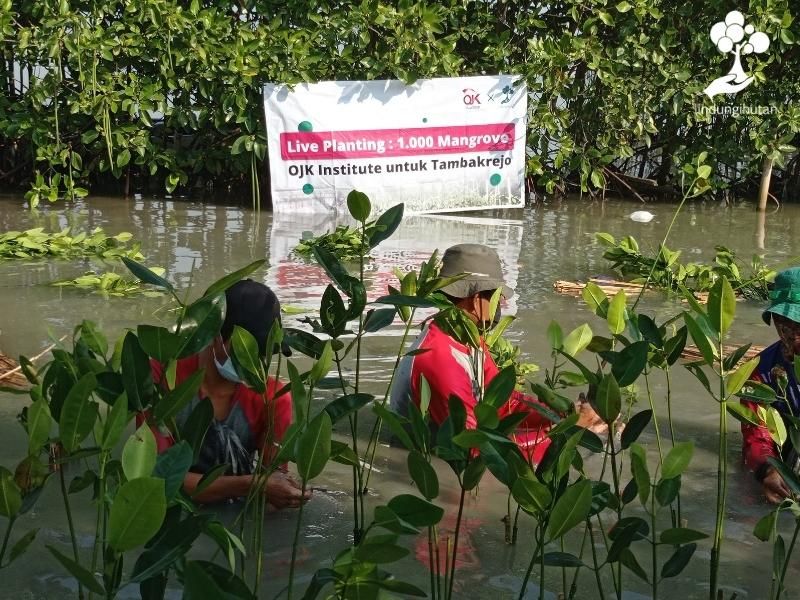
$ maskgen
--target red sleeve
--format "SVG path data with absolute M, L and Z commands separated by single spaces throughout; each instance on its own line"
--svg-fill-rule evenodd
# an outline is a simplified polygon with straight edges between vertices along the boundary
M 766 462 L 769 457 L 778 457 L 776 446 L 767 428 L 763 423 L 759 426 L 742 423 L 741 428 L 743 440 L 742 452 L 744 462 L 746 467 L 753 471 L 757 471 Z M 756 413 L 759 404 L 745 400 L 742 400 L 742 404 Z M 751 377 L 751 380 L 761 382 L 761 378 L 756 374 Z

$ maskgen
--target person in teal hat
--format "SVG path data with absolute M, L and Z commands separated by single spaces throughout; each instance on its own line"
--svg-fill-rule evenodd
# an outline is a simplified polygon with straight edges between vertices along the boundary
M 787 417 L 800 417 L 800 392 L 794 366 L 795 357 L 800 355 L 800 266 L 780 272 L 776 277 L 770 296 L 770 305 L 762 316 L 767 324 L 773 323 L 780 339 L 759 353 L 759 364 L 750 379 L 772 386 L 779 398 L 772 406 L 788 421 Z M 764 423 L 760 425 L 742 424 L 744 464 L 753 471 L 760 482 L 766 499 L 773 503 L 778 503 L 792 494 L 779 472 L 767 461 L 771 457 L 780 457 L 796 472 L 800 471 L 800 456 L 789 440 L 782 448 L 778 448 Z M 743 401 L 752 411 L 757 411 L 758 406 L 755 402 Z

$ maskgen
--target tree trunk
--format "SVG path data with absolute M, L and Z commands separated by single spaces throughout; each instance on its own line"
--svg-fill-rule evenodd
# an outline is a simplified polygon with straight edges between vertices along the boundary
M 773 167 L 773 161 L 770 157 L 765 157 L 763 162 L 761 182 L 759 196 L 758 211 L 765 211 L 766 209 L 769 196 L 769 191 Z

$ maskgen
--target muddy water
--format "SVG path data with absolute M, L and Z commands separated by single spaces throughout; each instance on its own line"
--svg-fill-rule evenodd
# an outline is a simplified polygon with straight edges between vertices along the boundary
M 553 318 L 567 330 L 587 320 L 598 333 L 605 327 L 585 311 L 580 300 L 555 294 L 551 286 L 556 279 L 585 280 L 588 276 L 609 273 L 591 233 L 633 234 L 646 248 L 657 245 L 675 208 L 664 204 L 648 207 L 656 216 L 649 224 L 634 223 L 626 216 L 641 205 L 619 202 L 589 204 L 576 201 L 526 210 L 488 214 L 409 218 L 369 265 L 372 299 L 384 293 L 393 267 L 415 268 L 433 249 L 473 240 L 497 247 L 517 294 L 504 310 L 518 315 L 510 335 L 527 358 L 545 367 L 549 362 L 544 331 Z M 274 217 L 233 206 L 210 206 L 188 201 L 96 199 L 67 207 L 46 207 L 36 216 L 22 210 L 20 198 L 0 198 L 0 231 L 40 226 L 50 229 L 71 225 L 79 230 L 101 226 L 109 232 L 129 231 L 140 241 L 149 265 L 166 267 L 167 277 L 183 290 L 191 285 L 197 294 L 216 278 L 255 259 L 269 257 L 270 268 L 255 275 L 274 287 L 284 304 L 306 310 L 316 305 L 326 283 L 319 269 L 289 254 L 304 229 L 319 233 L 336 225 L 335 219 Z M 90 269 L 121 268 L 92 261 L 0 262 L 0 349 L 10 355 L 35 355 L 53 339 L 68 333 L 83 318 L 93 318 L 111 338 L 140 322 L 170 322 L 167 298 L 111 298 L 46 285 L 52 280 L 74 277 Z M 511 548 L 504 543 L 501 519 L 507 509 L 507 493 L 489 476 L 468 501 L 456 598 L 515 598 L 531 552 L 531 521 L 523 519 L 519 545 Z M 770 265 L 797 264 L 800 253 L 800 207 L 787 207 L 769 217 L 763 231 L 749 206 L 728 207 L 711 203 L 686 205 L 667 245 L 683 250 L 685 260 L 710 259 L 715 244 L 727 245 L 744 258 L 758 251 Z M 739 466 L 740 442 L 735 430 L 729 450 L 731 471 L 722 582 L 740 598 L 765 598 L 769 587 L 770 548 L 750 535 L 754 524 L 765 511 L 757 488 Z M 716 406 L 687 372 L 678 371 L 673 382 L 675 418 L 679 438 L 696 442 L 695 458 L 683 484 L 688 527 L 712 532 L 716 461 Z M 74 588 L 44 548 L 45 543 L 70 551 L 57 486 L 52 481 L 34 511 L 18 523 L 17 534 L 39 526 L 39 537 L 28 554 L 9 571 L 0 598 L 48 598 Z M 316 567 L 327 566 L 352 533 L 351 471 L 334 464 L 314 484 L 319 489 L 305 511 L 298 579 L 301 590 Z M 273 598 L 285 585 L 295 515 L 286 511 L 266 519 L 266 576 L 262 584 L 263 598 Z M 380 447 L 367 505 L 383 503 L 397 493 L 412 492 L 403 451 Z M 400 328 L 393 328 L 367 340 L 364 370 L 371 392 L 383 394 L 400 340 Z M 0 393 L 0 464 L 13 469 L 25 447 L 24 435 L 15 418 L 25 400 Z M 678 579 L 665 581 L 661 596 L 667 598 L 706 598 L 709 544 L 702 543 L 689 568 Z M 774 334 L 760 320 L 760 306 L 739 302 L 733 340 L 771 343 Z M 426 544 L 410 540 L 411 555 L 390 568 L 401 577 L 427 588 Z M 437 464 L 443 489 L 439 501 L 452 522 L 458 500 L 455 481 L 445 464 Z M 74 496 L 81 546 L 89 549 L 92 520 L 88 494 Z M 646 299 L 644 309 L 663 318 L 678 309 L 672 301 L 656 296 Z M 626 598 L 649 598 L 648 586 L 629 573 L 625 577 Z M 594 579 L 583 573 L 577 598 L 598 598 Z M 554 598 L 562 578 L 554 569 L 547 574 L 546 597 Z M 663 414 L 664 383 L 656 380 L 653 391 Z M 797 560 L 788 578 L 799 596 Z M 641 438 L 654 456 L 656 439 L 650 432 Z M 130 586 L 123 595 L 137 598 L 137 590 Z M 539 597 L 536 584 L 530 585 L 529 597 Z M 649 554 L 640 554 L 640 563 L 650 565 Z M 235 506 L 221 510 L 232 520 Z M 199 556 L 209 556 L 209 548 L 200 548 Z M 320 405 L 330 396 L 319 392 Z M 581 529 L 571 545 L 580 544 Z M 286 318 L 295 324 L 302 315 Z

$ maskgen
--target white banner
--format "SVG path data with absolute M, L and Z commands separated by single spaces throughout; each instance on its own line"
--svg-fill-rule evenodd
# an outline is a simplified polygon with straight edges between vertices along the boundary
M 511 208 L 524 206 L 524 185 L 527 88 L 517 76 L 502 75 L 419 80 L 410 86 L 394 80 L 359 82 L 326 82 L 296 85 L 268 84 L 264 89 L 272 199 L 275 212 L 345 212 L 346 195 L 354 188 L 368 194 L 377 213 L 403 201 L 407 213 L 435 213 L 494 208 Z
M 422 262 L 428 260 L 434 250 L 438 250 L 440 259 L 447 247 L 462 243 L 482 243 L 496 249 L 500 257 L 506 283 L 515 289 L 519 276 L 519 257 L 522 245 L 523 225 L 522 220 L 444 215 L 419 215 L 404 219 L 395 234 L 374 249 L 365 265 L 368 301 L 372 301 L 389 293 L 388 286 L 399 287 L 394 268 L 398 268 L 402 271 L 417 270 Z M 348 216 L 313 214 L 274 213 L 270 237 L 269 261 L 270 265 L 265 283 L 275 290 L 283 306 L 319 311 L 320 299 L 330 281 L 322 268 L 314 262 L 297 256 L 293 251 L 305 231 L 310 230 L 316 235 L 325 231 L 331 231 L 341 224 L 353 225 Z M 502 314 L 515 314 L 517 305 L 515 296 L 504 301 Z M 295 327 L 302 314 L 296 317 L 284 316 L 284 323 Z M 418 316 L 427 315 L 432 311 L 418 310 Z

